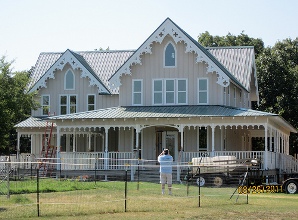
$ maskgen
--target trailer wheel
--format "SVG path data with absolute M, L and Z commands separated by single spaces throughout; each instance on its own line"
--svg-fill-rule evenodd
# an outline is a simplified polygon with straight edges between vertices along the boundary
M 223 184 L 223 178 L 221 176 L 217 176 L 215 177 L 214 177 L 213 181 L 213 185 L 216 187 L 221 187 Z
M 197 185 L 202 187 L 203 186 L 206 184 L 206 181 L 204 177 L 200 176 L 200 177 L 196 179 L 196 181 Z
M 288 194 L 293 194 L 297 193 L 298 187 L 297 182 L 293 180 L 289 180 L 286 185 L 285 189 Z

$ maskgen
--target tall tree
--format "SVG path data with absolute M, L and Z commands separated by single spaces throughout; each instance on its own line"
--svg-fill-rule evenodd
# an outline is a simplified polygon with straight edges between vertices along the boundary
M 264 43 L 261 39 L 257 38 L 252 38 L 250 37 L 242 31 L 238 36 L 233 35 L 229 33 L 225 36 L 213 36 L 207 31 L 198 36 L 198 40 L 203 46 L 208 47 L 230 46 L 254 46 L 256 55 L 257 56 L 263 51 L 264 47 Z
M 11 69 L 12 62 L 6 62 L 5 57 L 1 57 L 0 60 L 0 132 L 0 146 L 1 152 L 6 153 L 10 150 L 15 148 L 16 142 L 16 132 L 14 128 L 14 125 L 30 116 L 31 109 L 36 109 L 39 105 L 33 101 L 34 94 L 28 94 L 28 85 L 30 78 L 30 72 L 22 71 L 24 72 L 12 72 Z
M 256 108 L 260 110 L 276 113 L 280 115 L 297 129 L 298 129 L 298 56 L 298 37 L 295 40 L 287 39 L 277 42 L 272 48 L 270 47 L 266 48 L 258 58 L 256 62 L 258 74 L 258 79 L 260 99 L 260 105 Z M 298 134 L 291 134 L 290 141 L 290 153 L 298 153 Z

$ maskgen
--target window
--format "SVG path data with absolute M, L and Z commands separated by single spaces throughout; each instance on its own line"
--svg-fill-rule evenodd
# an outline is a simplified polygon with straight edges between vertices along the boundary
M 201 79 L 198 79 L 198 104 L 208 104 L 208 79 L 203 78 L 199 78 Z
M 230 107 L 230 85 L 228 88 L 228 103 L 227 103 Z
M 186 104 L 187 102 L 187 87 L 186 80 L 179 80 L 181 79 L 177 80 L 177 91 L 178 95 L 177 96 L 179 105 L 180 104 Z
M 65 75 L 64 84 L 65 91 L 66 90 L 74 90 L 75 88 L 75 83 L 74 83 L 75 81 L 73 72 L 70 70 L 68 70 Z
M 175 49 L 172 43 L 170 42 L 166 45 L 164 55 L 164 66 L 167 67 L 175 67 L 176 65 L 176 54 Z
M 75 95 L 61 95 L 60 98 L 60 113 L 61 115 L 65 114 L 76 113 L 77 109 L 77 96 Z
M 142 105 L 142 80 L 133 80 L 133 98 L 132 96 L 133 101 L 133 105 Z
M 157 105 L 158 104 L 163 104 L 163 85 L 162 87 L 163 81 L 161 80 L 154 80 L 153 83 L 153 92 L 154 90 L 153 99 L 153 104 Z
M 242 106 L 242 90 L 240 88 L 239 92 L 239 96 L 240 104 L 239 102 L 241 108 Z
M 164 104 L 174 104 L 175 102 L 175 93 L 174 80 L 165 80 L 165 100 L 166 98 L 165 102 L 167 102 Z
M 234 106 L 235 108 L 237 104 L 236 101 L 237 103 L 236 96 L 236 87 L 233 88 L 234 104 Z
M 223 96 L 224 94 L 223 100 L 223 104 L 226 105 L 227 94 L 226 93 L 226 87 L 224 87 L 223 90 Z
M 50 96 L 48 95 L 42 95 L 42 102 L 41 100 L 42 104 L 41 102 L 42 110 L 42 115 L 48 115 L 50 111 Z
M 90 111 L 95 110 L 95 95 L 91 94 L 93 95 L 87 95 L 87 110 Z
M 153 80 L 153 104 L 156 105 L 160 105 L 164 104 L 168 105 L 183 104 L 187 104 L 187 80 L 185 79 L 155 79 L 157 80 Z

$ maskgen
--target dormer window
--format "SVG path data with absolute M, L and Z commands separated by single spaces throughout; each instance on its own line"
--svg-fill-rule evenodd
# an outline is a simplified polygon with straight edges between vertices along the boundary
M 172 42 L 170 42 L 166 45 L 164 53 L 164 66 L 167 67 L 175 67 L 176 65 L 176 51 L 174 46 Z
M 68 70 L 65 75 L 64 84 L 65 91 L 66 90 L 74 90 L 75 88 L 75 80 L 73 72 L 70 70 Z

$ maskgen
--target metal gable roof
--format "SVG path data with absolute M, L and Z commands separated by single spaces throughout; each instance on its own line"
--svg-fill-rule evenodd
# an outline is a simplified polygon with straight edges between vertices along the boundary
M 45 128 L 46 126 L 46 121 L 42 119 L 44 119 L 44 117 L 40 118 L 34 117 L 30 117 L 25 120 L 19 123 L 14 126 L 16 128 L 34 128 L 32 127 L 41 128 Z M 55 126 L 56 126 L 55 122 L 54 125 Z
M 99 78 L 106 88 L 110 90 L 112 94 L 118 94 L 118 88 L 110 89 L 108 80 L 113 73 L 130 57 L 133 52 L 132 50 L 115 51 L 111 50 L 112 51 L 89 51 L 71 52 L 82 64 L 87 69 L 93 74 L 93 73 Z M 40 53 L 39 57 L 35 66 L 35 69 L 31 77 L 31 81 L 29 85 L 30 89 L 46 72 L 61 56 L 64 53 L 60 52 L 56 53 L 50 52 L 44 52 Z
M 254 47 L 252 46 L 235 46 L 233 47 L 207 47 L 206 49 L 224 66 L 227 70 L 233 74 L 233 75 L 246 89 L 248 92 L 250 89 L 250 82 L 252 78 L 252 74 L 254 74 L 255 78 L 257 78 L 256 73 L 255 66 L 255 60 Z
M 184 41 L 186 45 L 186 52 L 194 52 L 198 55 L 195 62 L 200 62 L 205 61 L 208 65 L 207 72 L 216 72 L 218 75 L 217 79 L 217 83 L 224 86 L 229 86 L 229 80 L 233 81 L 237 85 L 243 89 L 248 91 L 247 88 L 242 85 L 235 76 L 231 73 L 204 47 L 195 40 L 176 24 L 169 18 L 167 18 L 145 41 L 125 63 L 111 76 L 110 81 L 112 87 L 117 87 L 121 85 L 120 79 L 121 75 L 126 74 L 131 74 L 131 65 L 140 64 L 141 66 L 141 55 L 145 53 L 152 54 L 151 48 L 151 44 L 154 42 L 161 43 L 166 35 L 170 35 L 176 43 L 179 42 Z
M 267 116 L 279 116 L 275 114 L 264 112 L 248 109 L 229 107 L 221 106 L 213 105 L 215 106 L 203 105 L 195 105 L 193 106 L 136 106 L 118 107 L 102 109 L 84 112 L 65 115 L 54 116 L 47 118 L 55 120 L 76 119 L 112 119 L 135 118 L 177 118 L 200 117 L 230 117 Z
M 189 40 L 193 42 L 205 55 L 209 58 L 225 73 L 235 84 L 248 91 L 247 87 L 244 86 L 232 73 L 229 69 L 227 69 L 225 65 L 222 64 L 224 63 L 219 62 L 216 56 L 214 56 L 212 52 L 211 54 L 208 49 L 204 47 L 197 41 L 193 38 L 186 32 L 176 24 L 172 21 L 177 27 L 179 29 L 189 38 Z

